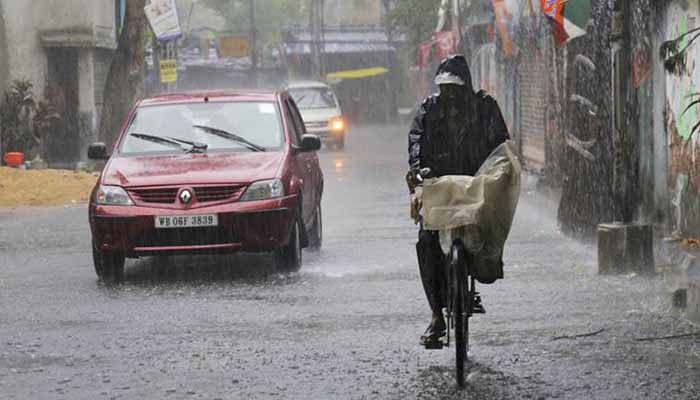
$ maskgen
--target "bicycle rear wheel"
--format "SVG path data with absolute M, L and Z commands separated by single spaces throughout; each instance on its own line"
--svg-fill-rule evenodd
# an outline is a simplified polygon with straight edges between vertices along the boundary
M 454 318 L 455 345 L 456 353 L 456 377 L 457 383 L 460 387 L 464 386 L 464 369 L 467 358 L 468 338 L 468 323 L 466 278 L 468 265 L 464 248 L 459 242 L 455 242 L 452 247 L 451 254 L 450 266 L 453 289 L 452 307 Z

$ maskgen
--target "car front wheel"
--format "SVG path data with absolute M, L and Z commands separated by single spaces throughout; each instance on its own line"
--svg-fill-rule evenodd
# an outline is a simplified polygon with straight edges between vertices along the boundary
M 276 250 L 274 255 L 276 268 L 281 272 L 296 272 L 301 268 L 302 262 L 302 242 L 300 222 L 297 220 L 294 224 L 288 243 Z
M 93 260 L 95 271 L 99 279 L 106 283 L 118 283 L 123 280 L 125 263 L 125 258 L 123 254 L 112 252 L 107 252 L 100 250 L 93 242 Z

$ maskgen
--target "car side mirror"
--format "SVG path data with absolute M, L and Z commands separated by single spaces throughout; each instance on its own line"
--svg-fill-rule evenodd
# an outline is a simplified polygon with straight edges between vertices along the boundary
M 310 134 L 302 135 L 301 151 L 307 152 L 318 151 L 320 150 L 322 145 L 321 140 L 318 136 Z
M 88 158 L 92 160 L 105 160 L 109 158 L 109 156 L 107 153 L 107 148 L 105 143 L 101 142 L 91 144 L 88 148 Z

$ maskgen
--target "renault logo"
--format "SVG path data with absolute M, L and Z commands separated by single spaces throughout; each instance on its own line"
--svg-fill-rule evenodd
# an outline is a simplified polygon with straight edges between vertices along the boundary
M 179 196 L 180 201 L 185 204 L 189 204 L 191 201 L 193 197 L 192 193 L 188 190 L 186 189 L 181 192 Z

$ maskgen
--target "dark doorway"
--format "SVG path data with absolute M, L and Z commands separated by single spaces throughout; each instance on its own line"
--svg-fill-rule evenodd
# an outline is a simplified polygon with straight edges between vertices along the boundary
M 49 102 L 60 115 L 61 119 L 53 123 L 48 142 L 48 160 L 49 166 L 61 168 L 72 168 L 80 158 L 80 138 L 78 122 L 79 98 L 78 49 L 53 48 L 48 50 L 48 70 L 46 96 Z

